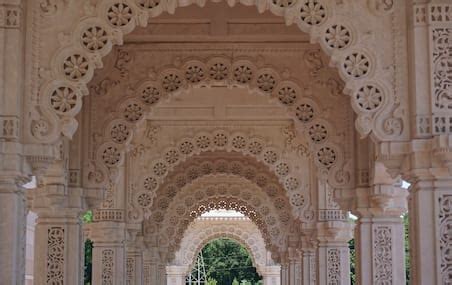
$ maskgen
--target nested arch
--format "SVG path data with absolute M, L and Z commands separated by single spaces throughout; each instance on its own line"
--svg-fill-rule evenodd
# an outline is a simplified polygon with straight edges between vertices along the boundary
M 86 16 L 79 16 L 73 29 L 72 34 L 52 56 L 51 75 L 40 87 L 39 112 L 42 118 L 33 121 L 31 127 L 32 134 L 40 141 L 53 142 L 58 138 L 61 132 L 70 138 L 78 127 L 74 117 L 80 111 L 82 102 L 81 98 L 88 93 L 86 85 L 92 78 L 94 69 L 101 66 L 101 58 L 110 52 L 113 45 L 122 44 L 124 35 L 134 30 L 137 25 L 146 26 L 148 18 L 157 16 L 164 12 L 173 13 L 176 8 L 194 4 L 204 7 L 205 1 L 186 1 L 164 0 L 159 1 L 137 0 L 104 0 L 91 7 L 85 5 Z M 287 24 L 297 24 L 301 30 L 308 32 L 313 40 L 319 42 L 326 53 L 330 55 L 340 74 L 347 83 L 346 91 L 352 95 L 352 105 L 358 115 L 357 128 L 364 136 L 372 131 L 379 140 L 383 140 L 400 135 L 403 127 L 401 120 L 396 121 L 380 120 L 377 125 L 375 118 L 383 114 L 388 115 L 394 102 L 392 83 L 386 79 L 383 65 L 378 65 L 376 45 L 371 41 L 360 40 L 362 36 L 359 32 L 361 19 L 344 14 L 341 9 L 353 9 L 349 3 L 340 5 L 331 0 L 305 0 L 283 1 L 273 0 L 261 1 L 243 0 L 238 2 L 245 5 L 255 5 L 260 13 L 267 10 L 285 18 Z M 196 73 L 184 76 L 181 69 L 161 73 L 159 87 L 163 87 L 166 92 L 174 92 L 190 80 L 197 80 L 196 70 L 203 64 L 189 66 L 188 70 Z M 212 64 L 207 62 L 205 73 L 211 80 L 223 80 L 224 67 L 231 63 L 217 61 Z M 230 77 L 240 84 L 246 83 L 253 70 L 253 66 L 248 64 L 238 65 L 234 71 L 235 77 Z M 276 92 L 284 94 L 284 103 L 290 102 L 296 88 L 289 82 Z M 392 10 L 392 3 L 383 5 L 371 5 L 374 11 L 387 12 Z M 237 1 L 227 2 L 233 6 Z M 384 5 L 390 6 L 379 10 Z
M 282 249 L 286 244 L 286 239 L 294 220 L 290 213 L 288 200 L 284 197 L 275 198 L 269 196 L 257 186 L 242 178 L 229 175 L 217 175 L 197 179 L 191 184 L 185 187 L 170 201 L 164 201 L 157 199 L 156 203 L 158 210 L 154 211 L 148 219 L 144 221 L 144 233 L 151 235 L 157 235 L 161 246 L 173 248 L 177 245 L 183 234 L 192 221 L 206 212 L 216 209 L 226 209 L 240 212 L 252 220 L 260 229 L 267 243 L 272 245 L 275 252 Z
M 125 98 L 120 102 L 116 112 L 107 116 L 107 120 L 103 127 L 104 133 L 99 146 L 96 151 L 98 165 L 95 171 L 104 173 L 104 181 L 107 177 L 108 169 L 114 169 L 121 165 L 130 141 L 132 140 L 136 125 L 145 118 L 147 111 L 169 94 L 180 93 L 186 91 L 185 86 L 196 86 L 213 83 L 219 80 L 228 81 L 233 85 L 245 85 L 251 90 L 255 90 L 259 94 L 267 94 L 286 107 L 296 123 L 296 128 L 300 135 L 304 135 L 312 153 L 313 160 L 320 167 L 331 173 L 330 183 L 334 186 L 339 187 L 350 182 L 350 174 L 341 174 L 337 171 L 343 171 L 345 146 L 343 140 L 338 140 L 335 136 L 335 125 L 322 117 L 320 106 L 314 99 L 303 95 L 301 89 L 295 81 L 283 80 L 277 70 L 270 67 L 265 67 L 257 70 L 251 59 L 242 59 L 232 62 L 229 58 L 221 57 L 214 57 L 204 63 L 200 60 L 189 60 L 180 64 L 179 68 L 167 68 L 160 72 L 160 76 L 155 80 L 146 80 L 138 84 L 132 96 Z M 209 150 L 213 148 L 242 151 L 254 144 L 262 146 L 262 142 L 251 142 L 246 139 L 259 139 L 235 136 L 219 131 L 214 134 L 197 135 L 187 139 L 186 145 L 176 145 L 162 157 L 162 162 L 168 164 L 172 160 L 178 161 L 192 153 L 183 147 L 192 147 L 197 151 Z M 249 155 L 259 155 L 260 151 L 256 148 L 256 153 L 246 150 Z M 219 74 L 210 73 L 209 69 L 214 68 Z M 87 181 L 98 183 L 92 179 Z M 209 143 L 205 147 L 202 143 Z M 342 175 L 341 179 L 335 178 Z
M 236 177 L 240 177 L 250 182 L 263 189 L 268 196 L 274 198 L 288 200 L 293 216 L 305 222 L 310 222 L 313 218 L 313 205 L 311 205 L 311 189 L 305 186 L 297 191 L 285 191 L 278 178 L 265 164 L 257 162 L 250 158 L 229 153 L 222 155 L 221 152 L 208 155 L 198 155 L 183 163 L 174 168 L 164 181 L 154 193 L 143 189 L 134 193 L 132 208 L 138 208 L 145 214 L 154 212 L 158 210 L 158 205 L 161 200 L 169 201 L 175 197 L 179 191 L 197 180 L 217 175 L 230 175 Z M 141 216 L 133 214 L 129 216 Z M 302 182 L 307 185 L 306 181 Z
M 269 257 L 265 242 L 260 232 L 258 227 L 249 220 L 245 218 L 200 218 L 193 222 L 186 231 L 180 245 L 179 249 L 174 255 L 174 259 L 168 262 L 171 265 L 182 266 L 186 267 L 188 272 L 194 263 L 199 252 L 210 242 L 219 238 L 228 238 L 233 240 L 245 247 L 251 256 L 258 273 L 262 274 L 263 270 L 265 266 L 274 265 L 274 261 Z
M 172 169 L 181 163 L 196 155 L 208 152 L 236 152 L 261 162 L 274 172 L 288 193 L 297 192 L 305 186 L 299 178 L 307 175 L 300 175 L 300 171 L 306 171 L 310 165 L 297 165 L 302 160 L 294 159 L 298 155 L 274 146 L 268 138 L 264 138 L 259 135 L 247 132 L 221 130 L 202 131 L 192 136 L 186 136 L 162 150 L 153 150 L 154 157 L 149 163 L 149 168 L 142 168 L 142 175 L 137 184 L 139 188 L 154 193 L 163 182 Z M 335 144 L 329 143 L 320 146 L 315 150 L 323 163 L 319 161 L 317 165 L 333 177 L 329 182 L 333 185 L 338 182 L 344 185 L 349 183 L 350 179 L 339 180 L 337 173 L 345 173 L 350 177 L 347 171 L 341 168 L 343 164 L 343 155 L 340 150 Z M 122 163 L 123 157 L 122 146 L 112 143 L 105 143 L 97 154 L 99 158 L 106 167 L 116 167 Z

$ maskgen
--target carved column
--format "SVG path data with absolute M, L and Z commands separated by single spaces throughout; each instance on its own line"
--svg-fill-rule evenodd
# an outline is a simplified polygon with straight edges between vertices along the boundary
M 311 233 L 305 230 L 306 234 L 302 238 L 302 248 L 301 252 L 302 264 L 302 283 L 300 284 L 307 285 L 312 285 L 316 284 L 316 250 L 315 245 L 316 247 L 316 241 Z
M 283 285 L 289 285 L 289 266 L 288 261 L 284 260 L 286 259 L 284 257 L 281 262 L 281 271 L 280 275 L 281 283 Z
M 83 263 L 81 253 L 83 250 L 83 241 L 80 216 L 82 212 L 84 203 L 82 196 L 82 190 L 79 188 L 67 188 L 64 184 L 56 183 L 50 183 L 33 191 L 32 210 L 36 213 L 38 217 L 36 221 L 34 251 L 34 284 L 60 284 L 77 285 L 82 282 L 82 275 L 81 275 Z
M 265 268 L 264 266 L 264 271 L 262 274 L 263 280 L 263 284 L 266 285 L 280 285 L 281 279 L 280 275 L 281 273 L 281 267 L 279 266 L 266 266 Z
M 293 285 L 301 285 L 302 279 L 302 266 L 301 253 L 298 248 L 294 247 L 289 247 L 288 252 L 288 274 L 289 278 L 288 279 L 288 284 Z
M 0 213 L 1 217 L 0 226 L 0 277 L 2 284 L 24 284 L 25 268 L 25 231 L 26 219 L 25 215 L 24 190 L 20 187 L 25 181 L 23 173 L 23 147 L 20 143 L 21 136 L 19 129 L 21 123 L 24 79 L 24 37 L 22 0 L 11 0 L 9 1 L 0 1 L 0 135 Z
M 411 170 L 407 178 L 412 183 L 410 189 L 409 215 L 410 221 L 410 241 L 412 284 L 447 284 L 452 282 L 452 261 L 449 252 L 452 247 L 451 231 L 452 223 L 452 135 L 443 135 L 430 140 L 417 140 L 412 143 L 412 153 L 410 158 Z
M 127 250 L 126 261 L 126 284 L 129 285 L 136 285 L 143 284 L 143 256 L 142 251 L 138 248 L 128 248 Z
M 93 242 L 93 268 L 92 283 L 93 285 L 116 284 L 121 285 L 126 283 L 126 258 L 125 245 L 126 237 L 125 224 L 123 221 L 123 211 L 119 210 L 111 210 L 103 209 L 94 211 L 94 222 L 88 226 L 90 226 L 90 237 Z
M 365 188 L 357 190 L 358 203 L 364 207 L 358 207 L 356 213 L 359 218 L 355 231 L 356 235 L 355 244 L 357 252 L 357 276 L 359 284 L 405 284 L 404 239 L 404 227 L 401 215 L 407 211 L 407 191 L 398 186 L 388 185 L 376 185 L 368 189 Z
M 148 285 L 161 284 L 162 282 L 166 282 L 166 278 L 164 278 L 166 274 L 162 276 L 160 265 L 160 259 L 157 246 L 148 246 L 148 249 L 145 250 L 143 254 L 143 273 L 144 285 Z M 166 267 L 165 270 L 166 272 Z
M 343 285 L 350 284 L 350 265 L 348 241 L 352 238 L 353 225 L 344 221 L 325 221 L 318 223 L 317 228 L 318 233 L 317 236 L 319 242 L 318 245 L 317 255 L 318 265 L 318 284 L 336 284 Z
M 24 284 L 25 268 L 25 240 L 26 212 L 25 205 L 24 190 L 21 186 L 17 185 L 17 180 L 13 177 L 1 177 L 0 173 L 0 257 L 0 277 L 4 285 Z
M 167 281 L 167 285 L 185 285 L 186 274 L 188 270 L 187 269 L 186 267 L 182 266 L 167 266 L 166 269 Z

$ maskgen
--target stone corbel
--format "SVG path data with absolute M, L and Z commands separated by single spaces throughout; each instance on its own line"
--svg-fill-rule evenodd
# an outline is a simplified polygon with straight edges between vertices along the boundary
M 24 146 L 24 154 L 29 165 L 31 174 L 36 176 L 38 186 L 40 183 L 41 185 L 46 184 L 42 179 L 47 175 L 51 166 L 61 159 L 61 155 L 59 150 L 56 145 L 42 145 L 30 144 Z
M 387 172 L 393 179 L 398 177 L 401 173 L 401 171 L 408 157 L 410 150 L 410 146 L 408 142 L 382 142 L 376 146 L 376 162 L 383 164 Z
M 371 188 L 370 199 L 370 210 L 374 216 L 379 216 L 379 215 L 400 217 L 404 213 L 407 211 L 407 203 L 408 191 L 398 186 L 392 185 L 375 185 Z

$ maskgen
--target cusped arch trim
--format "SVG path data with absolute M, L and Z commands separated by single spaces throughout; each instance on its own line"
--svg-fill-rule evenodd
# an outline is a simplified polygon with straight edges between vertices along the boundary
M 308 222 L 313 218 L 309 188 L 303 188 L 298 191 L 286 192 L 275 173 L 270 172 L 267 166 L 262 163 L 257 162 L 251 163 L 248 158 L 245 159 L 236 157 L 230 158 L 204 158 L 197 160 L 191 159 L 177 167 L 165 178 L 165 182 L 157 189 L 156 194 L 144 190 L 133 193 L 134 197 L 131 199 L 134 207 L 138 207 L 144 214 L 148 212 L 155 212 L 158 203 L 153 203 L 154 200 L 163 199 L 172 199 L 182 189 L 199 179 L 215 175 L 229 175 L 243 178 L 261 188 L 270 196 L 274 198 L 282 197 L 284 199 L 288 197 L 293 216 L 303 221 Z M 129 215 L 138 217 L 140 215 Z
M 81 109 L 82 97 L 88 94 L 87 84 L 92 78 L 94 69 L 102 66 L 101 58 L 110 52 L 113 46 L 122 44 L 124 35 L 133 31 L 137 25 L 146 26 L 149 17 L 155 17 L 164 12 L 173 13 L 177 7 L 183 7 L 194 3 L 204 7 L 206 0 L 160 0 L 156 1 L 136 0 L 102 0 L 89 10 L 91 15 L 81 16 L 72 32 L 72 37 L 52 57 L 51 78 L 40 86 L 39 108 L 38 113 L 45 117 L 32 121 L 30 126 L 33 136 L 40 142 L 55 142 L 61 134 L 71 138 L 78 125 L 75 116 Z M 352 106 L 358 116 L 356 123 L 357 130 L 364 136 L 372 132 L 377 140 L 389 140 L 400 135 L 402 121 L 397 125 L 393 120 L 388 131 L 388 120 L 376 120 L 377 114 L 390 113 L 394 102 L 392 82 L 385 77 L 384 67 L 376 63 L 377 47 L 370 42 L 363 41 L 358 33 L 360 22 L 352 16 L 347 16 L 337 13 L 339 5 L 331 0 L 298 0 L 290 1 L 268 0 L 227 1 L 233 7 L 237 2 L 246 5 L 255 5 L 260 13 L 268 10 L 276 15 L 283 16 L 287 24 L 297 24 L 302 31 L 309 33 L 313 41 L 318 41 L 325 52 L 330 55 L 334 65 L 338 67 L 339 73 L 346 82 L 346 92 L 352 94 Z M 183 76 L 180 69 L 176 72 L 165 74 L 161 79 L 161 86 L 171 92 L 176 91 L 178 85 L 197 78 Z M 223 74 L 223 67 L 218 70 L 219 61 L 212 66 L 208 66 L 205 75 L 215 80 Z M 238 65 L 235 80 L 239 83 L 248 80 L 247 76 L 252 70 Z M 290 100 L 293 91 L 289 84 L 276 90 Z M 381 11 L 392 11 L 393 3 L 389 8 Z M 374 5 L 377 10 L 383 5 Z M 49 126 L 50 122 L 55 126 Z
M 293 222 L 287 199 L 269 197 L 262 189 L 242 178 L 231 176 L 220 175 L 213 177 L 205 177 L 197 180 L 192 184 L 182 190 L 170 201 L 165 202 L 160 206 L 161 210 L 153 212 L 150 218 L 154 224 L 151 234 L 158 231 L 160 236 L 159 239 L 167 245 L 174 246 L 185 230 L 194 219 L 211 210 L 218 209 L 222 209 L 235 210 L 242 213 L 253 221 L 259 227 L 267 242 L 275 247 L 284 248 L 289 229 Z M 172 236 L 171 242 L 164 236 Z
M 215 130 L 210 132 L 203 131 L 191 136 L 180 139 L 163 150 L 151 161 L 149 169 L 143 169 L 143 174 L 138 184 L 138 188 L 153 192 L 157 190 L 171 170 L 182 162 L 196 155 L 207 152 L 223 151 L 240 153 L 246 156 L 250 156 L 269 167 L 276 175 L 288 193 L 297 191 L 305 186 L 300 179 L 296 167 L 296 160 L 290 160 L 283 155 L 284 151 L 276 147 L 267 139 L 253 133 L 238 132 L 223 130 Z M 349 183 L 351 174 L 342 168 L 344 164 L 344 155 L 340 147 L 332 143 L 325 143 L 316 147 L 314 161 L 321 170 L 328 173 L 330 186 L 339 188 Z M 97 158 L 99 169 L 92 169 L 87 172 L 88 179 L 101 176 L 107 179 L 108 169 L 115 169 L 123 163 L 126 145 L 112 142 L 108 142 L 101 145 L 97 152 Z M 104 175 L 94 174 L 103 170 Z M 104 182 L 100 181 L 91 180 L 91 182 Z M 95 184 L 90 187 L 100 187 Z M 296 157 L 295 153 L 292 157 Z
M 267 260 L 268 256 L 265 242 L 257 226 L 249 220 L 245 218 L 226 218 L 202 218 L 195 220 L 185 232 L 178 251 L 174 255 L 174 259 L 169 261 L 170 265 L 184 266 L 190 270 L 196 259 L 197 253 L 201 251 L 208 243 L 216 239 L 223 238 L 228 238 L 237 242 L 246 248 L 252 257 L 253 264 L 261 275 L 265 266 L 274 264 L 274 260 Z

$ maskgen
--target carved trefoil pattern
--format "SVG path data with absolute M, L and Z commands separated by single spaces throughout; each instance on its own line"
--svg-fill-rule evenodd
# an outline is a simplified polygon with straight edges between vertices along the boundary
M 452 215 L 452 195 L 444 195 L 439 198 L 439 234 L 440 260 L 440 267 L 442 282 L 442 284 L 451 284 L 452 280 Z
M 102 251 L 102 285 L 113 285 L 113 279 L 114 251 L 110 249 L 106 249 Z
M 341 284 L 341 265 L 340 267 L 341 254 L 340 250 L 335 248 L 332 248 L 327 250 L 327 279 L 328 285 L 337 285 Z
M 375 228 L 374 229 L 374 233 L 373 248 L 375 256 L 374 257 L 374 284 L 381 285 L 388 284 L 392 284 L 393 278 L 392 263 L 393 265 L 392 250 L 392 231 L 391 227 L 387 226 L 380 226 Z
M 64 285 L 64 266 L 65 260 L 64 255 L 65 247 L 64 232 L 64 228 L 60 227 L 52 227 L 48 229 L 47 250 L 47 263 L 46 284 L 57 285 Z

